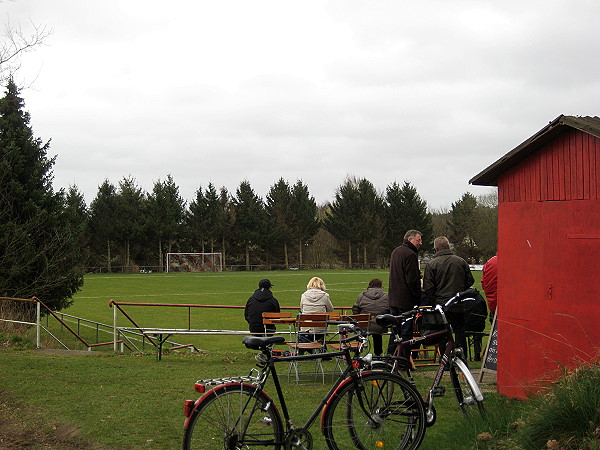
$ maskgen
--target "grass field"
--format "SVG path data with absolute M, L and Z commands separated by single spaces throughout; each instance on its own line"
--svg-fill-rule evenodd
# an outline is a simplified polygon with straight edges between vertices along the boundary
M 263 278 L 269 278 L 274 285 L 273 292 L 282 307 L 298 307 L 301 295 L 312 276 L 320 276 L 325 282 L 334 306 L 347 308 L 348 313 L 360 293 L 365 289 L 372 278 L 381 278 L 386 288 L 388 279 L 388 270 L 353 270 L 349 271 L 321 271 L 314 273 L 306 271 L 244 272 L 153 274 L 107 275 L 86 275 L 84 289 L 75 297 L 74 304 L 65 312 L 72 315 L 111 325 L 113 321 L 113 312 L 109 305 L 110 299 L 119 302 L 218 305 L 237 306 L 241 309 L 192 308 L 124 306 L 125 311 L 142 327 L 173 328 L 188 328 L 188 320 L 192 329 L 213 329 L 246 330 L 247 326 L 243 316 L 243 308 L 248 298 L 257 287 L 258 281 Z M 176 337 L 179 343 L 193 343 L 200 348 L 235 351 L 239 348 L 239 337 L 208 336 L 196 337 Z M 118 314 L 118 326 L 133 326 L 122 314 Z M 480 288 L 481 272 L 474 272 L 476 287 Z M 104 340 L 112 340 L 107 336 Z
M 228 338 L 203 336 L 197 345 L 206 351 L 201 354 L 185 352 L 168 354 L 159 363 L 152 353 L 114 355 L 109 348 L 102 351 L 71 353 L 31 350 L 0 350 L 0 396 L 12 398 L 18 405 L 26 426 L 29 421 L 38 428 L 41 421 L 50 430 L 65 429 L 85 441 L 69 448 L 179 448 L 183 421 L 182 406 L 185 399 L 194 398 L 193 384 L 196 379 L 245 374 L 254 366 L 254 352 L 243 348 L 240 335 Z M 387 286 L 387 271 L 370 271 L 272 272 L 193 274 L 87 275 L 84 287 L 66 313 L 111 325 L 113 310 L 108 306 L 109 301 L 236 305 L 243 306 L 261 278 L 269 278 L 274 284 L 273 292 L 283 306 L 296 307 L 309 279 L 315 275 L 323 277 L 335 306 L 351 307 L 358 295 L 373 277 L 381 278 Z M 450 392 L 444 397 L 437 399 L 438 423 L 427 432 L 423 448 L 473 448 L 477 432 L 490 428 L 486 423 L 466 425 Z M 187 309 L 137 307 L 127 309 L 141 326 L 179 328 L 187 327 Z M 192 328 L 246 329 L 242 309 L 197 309 L 192 312 Z M 328 389 L 320 384 L 301 386 L 285 381 L 284 388 L 289 397 L 292 417 L 300 424 Z M 490 417 L 495 417 L 494 411 L 506 411 L 507 400 L 489 392 L 485 398 Z M 318 427 L 312 428 L 316 449 L 325 448 Z M 419 384 L 422 388 L 430 382 L 426 371 L 419 371 Z M 119 316 L 119 325 L 127 326 L 123 318 Z M 67 448 L 66 444 L 47 448 Z M 456 435 L 457 426 L 462 435 Z

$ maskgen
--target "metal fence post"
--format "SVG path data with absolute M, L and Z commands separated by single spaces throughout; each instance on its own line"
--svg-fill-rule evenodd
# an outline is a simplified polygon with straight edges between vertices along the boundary
M 40 303 L 36 301 L 36 347 L 39 348 L 41 347 L 41 308 Z

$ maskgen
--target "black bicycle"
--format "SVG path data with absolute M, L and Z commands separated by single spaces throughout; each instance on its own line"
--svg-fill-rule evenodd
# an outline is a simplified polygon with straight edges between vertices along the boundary
M 403 355 L 409 354 L 410 350 L 419 346 L 436 344 L 445 347 L 440 357 L 440 363 L 426 397 L 424 401 L 426 405 L 427 426 L 433 425 L 436 420 L 436 413 L 434 405 L 434 398 L 445 395 L 445 387 L 440 385 L 444 371 L 448 370 L 455 395 L 462 413 L 467 417 L 475 408 L 480 414 L 484 414 L 483 394 L 464 360 L 464 352 L 461 347 L 457 347 L 453 337 L 453 330 L 444 313 L 454 305 L 467 301 L 473 301 L 477 291 L 473 287 L 454 296 L 441 305 L 420 307 L 396 316 L 388 314 L 377 316 L 376 320 L 378 324 L 389 327 L 395 325 L 401 327 L 403 323 L 414 320 L 420 314 L 421 328 L 421 336 L 408 340 L 402 341 L 399 335 L 394 336 L 396 345 L 393 354 L 377 358 L 373 363 L 373 367 L 383 368 L 401 376 L 403 373 L 414 386 L 414 379 L 412 373 L 412 365 Z
M 425 406 L 419 393 L 407 380 L 391 372 L 363 370 L 371 361 L 371 354 L 361 357 L 359 348 L 367 342 L 366 334 L 354 324 L 339 324 L 339 330 L 344 344 L 339 352 L 287 356 L 273 356 L 273 346 L 284 342 L 284 336 L 245 337 L 242 342 L 248 348 L 260 351 L 256 356 L 258 369 L 254 367 L 247 376 L 200 380 L 195 385 L 195 390 L 203 395 L 197 400 L 185 401 L 184 449 L 247 449 L 253 447 L 280 449 L 312 449 L 313 439 L 309 430 L 320 415 L 320 426 L 329 449 L 416 449 L 422 442 L 426 427 Z M 299 426 L 291 420 L 275 365 L 281 362 L 301 361 L 339 357 L 345 361 L 345 368 L 328 392 L 304 424 Z M 273 380 L 283 417 L 272 398 L 263 391 L 269 377 Z M 350 342 L 357 339 L 362 345 L 353 349 Z

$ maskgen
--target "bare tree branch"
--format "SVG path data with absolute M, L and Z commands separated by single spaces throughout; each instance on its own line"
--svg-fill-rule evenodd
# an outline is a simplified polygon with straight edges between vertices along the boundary
M 24 31 L 20 26 L 14 28 L 9 22 L 5 25 L 0 44 L 0 81 L 4 81 L 7 77 L 3 74 L 7 73 L 10 78 L 20 67 L 22 55 L 44 44 L 47 38 L 52 34 L 52 30 L 43 25 L 37 25 L 30 21 L 33 30 L 29 32 Z

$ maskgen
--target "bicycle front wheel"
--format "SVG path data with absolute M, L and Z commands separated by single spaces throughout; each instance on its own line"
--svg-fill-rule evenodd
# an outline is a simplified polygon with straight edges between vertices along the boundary
M 352 380 L 347 380 L 330 400 L 323 417 L 322 429 L 329 447 L 334 450 L 354 448 L 363 449 L 416 449 L 423 439 L 425 431 L 426 415 L 421 396 L 411 384 L 397 375 L 379 371 L 362 374 L 358 380 L 358 388 Z
M 264 448 L 281 449 L 282 445 L 284 430 L 282 421 L 278 411 L 269 397 L 261 391 L 256 392 L 255 386 L 239 383 L 220 385 L 212 389 L 193 413 L 184 431 L 183 449 L 243 449 L 260 447 Z
M 478 410 L 482 416 L 484 413 L 483 396 L 479 387 L 464 361 L 457 357 L 454 357 L 449 370 L 452 384 L 458 403 L 463 415 L 468 416 L 473 414 Z

